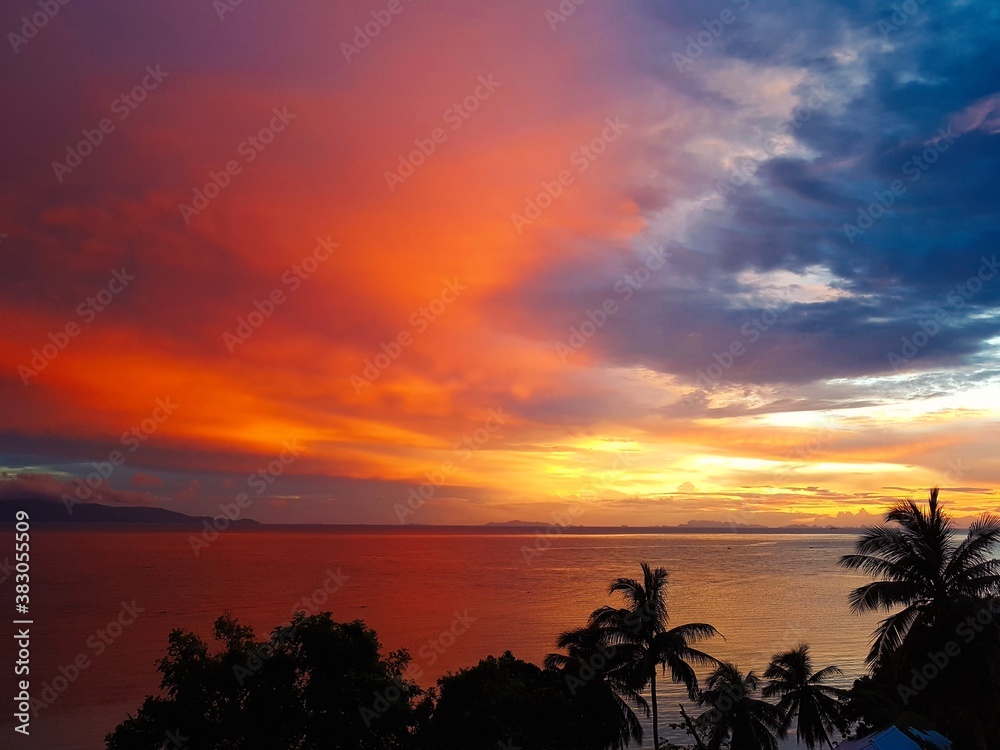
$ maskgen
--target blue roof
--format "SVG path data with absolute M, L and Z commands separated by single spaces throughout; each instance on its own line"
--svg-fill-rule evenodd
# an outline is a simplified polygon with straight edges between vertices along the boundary
M 848 741 L 837 745 L 837 750 L 950 750 L 951 742 L 937 732 L 925 732 L 911 728 L 904 731 L 895 726 L 881 732 L 856 740 Z

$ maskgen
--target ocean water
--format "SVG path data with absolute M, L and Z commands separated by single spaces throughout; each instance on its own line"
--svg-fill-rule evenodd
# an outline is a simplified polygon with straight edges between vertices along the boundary
M 177 626 L 193 630 L 209 641 L 213 619 L 226 610 L 264 635 L 325 584 L 334 591 L 322 607 L 340 620 L 363 619 L 378 632 L 385 651 L 407 647 L 425 688 L 442 675 L 509 649 L 519 658 L 540 663 L 562 631 L 582 625 L 592 609 L 614 601 L 606 592 L 611 579 L 621 576 L 638 577 L 640 560 L 669 570 L 669 611 L 672 623 L 709 622 L 726 637 L 703 643 L 707 652 L 761 673 L 773 653 L 806 642 L 811 646 L 816 668 L 835 663 L 844 670 L 843 687 L 864 672 L 863 660 L 876 618 L 850 615 L 846 594 L 868 579 L 837 568 L 836 559 L 853 547 L 853 534 L 561 534 L 527 563 L 522 548 L 538 549 L 536 534 L 507 529 L 481 533 L 405 530 L 386 532 L 296 530 L 226 531 L 195 556 L 185 531 L 118 529 L 48 529 L 36 526 L 32 533 L 32 690 L 36 694 L 83 654 L 88 664 L 32 722 L 30 739 L 14 734 L 11 712 L 0 717 L 0 747 L 103 749 L 103 736 L 159 687 L 154 661 L 164 654 L 168 632 Z M 12 620 L 4 617 L 0 663 L 5 697 L 14 695 Z M 676 719 L 679 700 L 695 711 L 679 689 L 660 682 L 661 726 Z M 0 585 L 1 601 L 13 601 L 12 578 Z M 467 623 L 459 637 L 445 635 L 457 620 Z

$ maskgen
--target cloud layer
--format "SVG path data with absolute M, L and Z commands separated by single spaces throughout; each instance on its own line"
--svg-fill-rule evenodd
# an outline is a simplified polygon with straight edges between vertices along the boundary
M 0 459 L 11 481 L 70 490 L 115 450 L 125 459 L 99 490 L 112 502 L 141 496 L 179 510 L 209 514 L 296 439 L 304 450 L 247 514 L 264 521 L 394 523 L 414 487 L 430 492 L 412 522 L 473 522 L 545 515 L 581 502 L 581 523 L 674 523 L 691 518 L 793 521 L 858 512 L 936 483 L 952 488 L 961 513 L 995 506 L 1000 467 L 989 442 L 997 424 L 1000 276 L 994 183 L 1000 162 L 1000 69 L 991 32 L 997 11 L 988 3 L 952 3 L 893 15 L 874 3 L 766 2 L 582 4 L 571 14 L 525 1 L 478 7 L 447 0 L 374 7 L 363 3 L 237 6 L 220 18 L 213 6 L 187 1 L 133 9 L 102 2 L 68 7 L 24 43 L 12 42 L 0 82 L 12 110 L 0 176 L 0 295 Z M 19 35 L 28 3 L 0 20 Z M 157 399 L 174 399 L 177 411 L 157 422 Z

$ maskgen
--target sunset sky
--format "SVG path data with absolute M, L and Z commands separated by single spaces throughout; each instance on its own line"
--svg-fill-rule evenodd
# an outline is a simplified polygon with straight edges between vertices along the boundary
M 5 3 L 0 78 L 6 109 L 0 178 L 0 497 L 62 496 L 117 450 L 125 459 L 88 499 L 214 516 L 241 491 L 253 496 L 245 516 L 267 522 L 398 523 L 411 491 L 428 484 L 407 523 L 547 522 L 569 511 L 577 524 L 674 524 L 696 519 L 769 524 L 867 522 L 891 498 L 920 496 L 936 484 L 960 516 L 997 508 L 1000 485 L 1000 266 L 1000 66 L 995 47 L 1000 8 L 991 2 L 903 3 L 911 14 L 874 2 L 568 2 L 416 0 L 279 3 L 274 1 L 70 2 L 36 28 L 37 2 Z M 284 449 L 281 475 L 253 489 Z

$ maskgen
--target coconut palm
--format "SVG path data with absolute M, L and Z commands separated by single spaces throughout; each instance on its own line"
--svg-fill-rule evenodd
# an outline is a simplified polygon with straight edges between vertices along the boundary
M 886 513 L 885 520 L 893 524 L 867 528 L 856 544 L 856 554 L 842 556 L 838 564 L 852 570 L 860 570 L 879 580 L 857 588 L 848 597 L 854 613 L 877 611 L 891 612 L 898 607 L 903 608 L 881 620 L 872 638 L 872 646 L 866 661 L 874 667 L 883 664 L 905 645 L 909 636 L 915 632 L 926 633 L 951 627 L 988 598 L 1000 594 L 1000 561 L 992 557 L 991 548 L 1000 541 L 1000 516 L 986 514 L 973 524 L 960 544 L 954 540 L 954 526 L 950 516 L 941 509 L 938 487 L 930 491 L 927 509 L 910 500 L 898 502 Z
M 705 743 L 710 750 L 719 750 L 728 738 L 730 748 L 741 750 L 777 750 L 777 737 L 783 734 L 784 717 L 779 707 L 756 697 L 761 687 L 759 678 L 751 671 L 744 675 L 734 664 L 727 662 L 720 664 L 707 678 L 705 687 L 698 699 L 699 705 L 712 707 L 697 718 L 697 722 L 707 737 Z
M 951 517 L 943 511 L 937 488 L 931 490 L 927 507 L 908 501 L 896 503 L 885 516 L 888 525 L 866 529 L 856 544 L 856 554 L 843 556 L 839 564 L 853 570 L 861 570 L 877 580 L 854 590 L 848 598 L 855 613 L 881 610 L 889 613 L 875 629 L 868 658 L 875 684 L 881 683 L 890 698 L 903 700 L 898 710 L 914 709 L 946 726 L 952 736 L 986 750 L 1000 727 L 995 718 L 1000 700 L 1000 624 L 990 616 L 982 636 L 969 626 L 984 612 L 991 612 L 1000 601 L 1000 562 L 990 554 L 1000 540 L 1000 517 L 986 513 L 973 523 L 964 538 L 956 534 Z M 926 661 L 958 636 L 962 642 L 961 652 L 942 669 L 942 674 L 920 688 L 910 676 L 925 668 Z
M 784 718 L 781 735 L 786 734 L 794 719 L 797 727 L 796 734 L 798 740 L 811 750 L 825 744 L 832 748 L 831 732 L 845 727 L 839 699 L 846 691 L 822 683 L 831 677 L 843 673 L 837 666 L 829 666 L 814 673 L 808 645 L 801 644 L 791 651 L 775 654 L 763 676 L 770 681 L 761 691 L 764 698 L 779 698 L 778 707 Z
M 620 750 L 634 740 L 641 745 L 644 729 L 632 708 L 637 707 L 648 717 L 650 712 L 649 705 L 639 690 L 634 687 L 630 676 L 634 672 L 636 659 L 642 656 L 634 649 L 608 647 L 606 634 L 595 628 L 587 627 L 562 633 L 557 642 L 558 647 L 566 650 L 567 654 L 553 653 L 545 657 L 545 667 L 562 673 L 568 689 L 588 728 L 593 747 Z
M 630 659 L 633 668 L 630 680 L 633 687 L 640 690 L 649 685 L 654 746 L 659 747 L 659 733 L 656 685 L 657 667 L 661 668 L 664 674 L 669 670 L 672 681 L 685 685 L 692 700 L 698 693 L 698 681 L 693 665 L 717 665 L 719 661 L 689 644 L 719 633 L 713 626 L 703 623 L 693 623 L 667 629 L 669 619 L 666 608 L 667 586 L 667 571 L 661 567 L 652 570 L 646 562 L 641 562 L 643 579 L 618 578 L 610 584 L 609 593 L 621 596 L 627 606 L 620 608 L 607 606 L 594 610 L 588 624 L 602 634 L 606 646 L 625 649 L 634 655 Z

